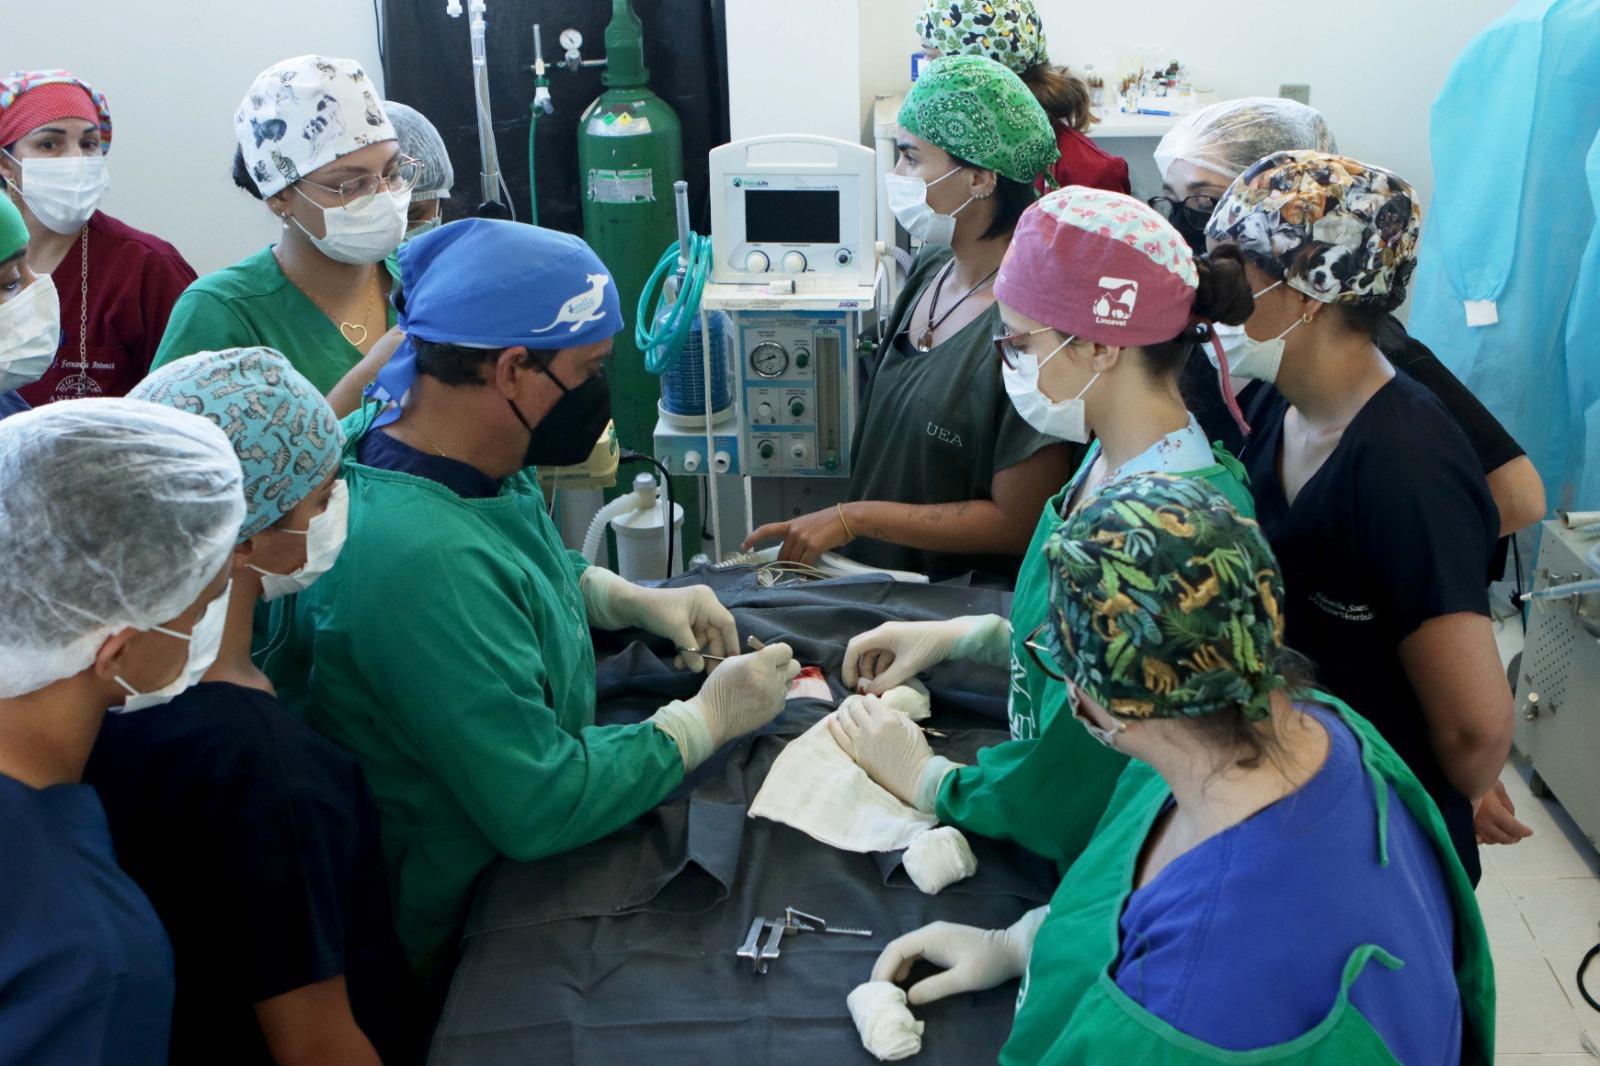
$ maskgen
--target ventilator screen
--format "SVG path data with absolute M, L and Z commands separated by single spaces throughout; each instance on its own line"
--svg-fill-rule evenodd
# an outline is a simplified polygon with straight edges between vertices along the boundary
M 745 190 L 746 240 L 751 243 L 768 243 L 789 245 L 806 244 L 836 244 L 839 240 L 839 191 L 784 190 L 778 191 Z

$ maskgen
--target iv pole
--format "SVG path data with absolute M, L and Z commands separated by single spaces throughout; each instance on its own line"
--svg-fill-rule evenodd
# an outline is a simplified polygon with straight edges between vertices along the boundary
M 515 215 L 500 171 L 490 108 L 489 75 L 486 51 L 486 0 L 469 0 L 468 12 L 472 55 L 472 75 L 480 150 L 480 172 L 482 200 L 474 213 L 479 217 L 514 219 Z M 455 19 L 462 14 L 462 0 L 447 0 L 446 14 Z

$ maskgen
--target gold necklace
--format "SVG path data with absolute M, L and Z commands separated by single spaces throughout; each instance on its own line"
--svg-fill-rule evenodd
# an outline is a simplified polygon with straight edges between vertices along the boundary
M 429 433 L 414 421 L 402 417 L 391 429 L 404 425 L 409 432 L 414 434 L 419 438 L 440 457 L 451 458 L 437 443 Z
M 291 277 L 290 281 L 329 320 L 337 324 L 343 338 L 350 344 L 358 349 L 366 342 L 369 335 L 368 327 L 363 322 L 353 322 L 342 320 L 319 301 L 313 293 L 302 286 Z M 381 264 L 375 264 L 373 272 L 374 292 L 380 305 L 383 301 L 379 273 L 382 268 Z M 278 259 L 280 270 L 282 270 L 282 260 Z M 276 248 L 274 248 L 274 258 L 278 256 Z M 283 270 L 285 277 L 289 277 L 288 272 Z

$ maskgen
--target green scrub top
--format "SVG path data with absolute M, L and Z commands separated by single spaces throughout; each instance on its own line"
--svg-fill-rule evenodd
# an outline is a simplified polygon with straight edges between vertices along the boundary
M 1016 411 L 1004 389 L 992 338 L 1000 328 L 999 306 L 995 303 L 947 340 L 925 353 L 914 350 L 905 333 L 920 295 L 954 254 L 947 247 L 921 255 L 891 316 L 891 332 L 870 363 L 868 379 L 862 387 L 847 500 L 884 500 L 919 505 L 990 499 L 994 473 L 1013 467 L 1046 447 L 1067 447 L 1065 442 L 1034 431 Z M 973 570 L 999 576 L 1009 585 L 1020 562 L 1015 555 L 944 554 L 860 536 L 838 550 L 852 559 L 873 566 L 928 574 L 936 580 Z M 940 303 L 941 313 L 962 295 L 947 282 Z
M 656 805 L 683 779 L 683 762 L 675 742 L 652 724 L 595 727 L 595 657 L 578 580 L 587 563 L 561 544 L 531 469 L 509 478 L 496 498 L 464 499 L 434 481 L 358 464 L 356 447 L 375 408 L 347 418 L 343 476 L 349 487 L 349 536 L 333 569 L 294 599 L 292 627 L 276 635 L 264 663 L 276 681 L 286 666 L 308 679 L 305 720 L 358 757 L 379 804 L 399 936 L 414 967 L 426 978 L 452 951 L 477 878 L 498 855 L 526 861 L 575 848 L 610 833 Z M 309 664 L 294 659 L 292 643 L 309 652 Z
M 1110 974 L 1120 952 L 1120 917 L 1132 892 L 1139 855 L 1171 791 L 1147 764 L 1133 762 L 1123 771 L 1105 815 L 1081 857 L 1067 873 L 1038 932 L 1019 993 L 1012 1033 L 999 1056 L 1002 1066 L 1062 1066 L 1087 1063 L 1264 1064 L 1275 1066 L 1377 1066 L 1396 1062 L 1375 1030 L 1348 1000 L 1348 991 L 1367 964 L 1394 966 L 1399 962 L 1374 944 L 1359 946 L 1348 958 L 1340 992 L 1322 1023 L 1288 1043 L 1246 1051 L 1226 1051 L 1182 1033 L 1124 994 Z M 1340 702 L 1319 692 L 1308 697 L 1336 710 L 1356 735 L 1374 790 L 1373 816 L 1379 818 L 1379 840 L 1384 841 L 1388 790 L 1392 789 L 1432 840 L 1440 858 L 1455 911 L 1457 950 L 1456 976 L 1463 1009 L 1463 1062 L 1472 1066 L 1494 1061 L 1494 982 L 1488 944 L 1475 898 L 1436 808 L 1411 771 L 1371 725 Z M 1373 901 L 1352 901 L 1351 906 L 1370 905 Z
M 1094 742 L 1074 721 L 1066 721 L 1067 728 L 1052 729 L 1067 701 L 1066 685 L 1044 672 L 1023 644 L 1030 639 L 1039 642 L 1037 631 L 1048 615 L 1049 567 L 1042 548 L 1063 520 L 1062 513 L 1101 453 L 1096 440 L 1068 484 L 1046 504 L 1021 566 L 1011 608 L 1009 717 L 1012 740 L 979 751 L 976 765 L 963 767 L 945 776 L 937 795 L 936 812 L 942 821 L 991 838 L 1011 840 L 1064 866 L 1072 862 L 1086 844 L 1125 763 L 1125 757 Z M 1255 514 L 1241 464 L 1218 445 L 1213 445 L 1214 465 L 1184 473 L 1209 480 L 1243 515 Z
M 362 359 L 362 352 L 346 340 L 339 327 L 284 275 L 269 246 L 237 263 L 193 281 L 176 302 L 151 369 L 192 354 L 235 347 L 264 346 L 276 349 L 325 396 Z M 397 291 L 399 282 L 398 264 L 392 257 L 385 262 Z M 395 324 L 395 311 L 391 300 L 387 309 L 389 327 Z

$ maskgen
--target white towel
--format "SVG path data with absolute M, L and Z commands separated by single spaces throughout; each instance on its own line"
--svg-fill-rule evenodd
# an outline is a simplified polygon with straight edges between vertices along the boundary
M 960 831 L 952 826 L 942 826 L 923 833 L 913 840 L 902 857 L 902 864 L 915 885 L 924 893 L 936 894 L 949 885 L 974 875 L 979 865 L 968 841 Z
M 787 824 L 828 845 L 852 852 L 901 851 L 938 822 L 934 816 L 915 810 L 872 781 L 865 771 L 835 743 L 824 718 L 801 736 L 790 742 L 774 762 L 748 811 L 749 817 L 761 817 Z M 927 691 L 918 685 L 892 690 L 883 697 L 892 706 L 921 712 L 910 717 L 928 716 Z
M 880 1061 L 895 1061 L 920 1053 L 924 1023 L 915 1019 L 908 1008 L 905 991 L 888 981 L 871 981 L 855 987 L 847 996 L 847 1004 L 865 1048 Z

